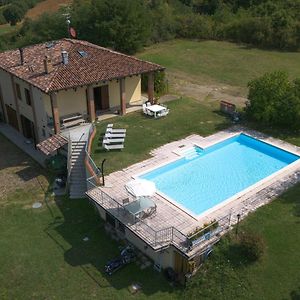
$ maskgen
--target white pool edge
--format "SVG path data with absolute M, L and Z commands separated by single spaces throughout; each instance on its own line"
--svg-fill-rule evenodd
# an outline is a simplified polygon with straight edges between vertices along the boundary
M 233 203 L 235 201 L 241 200 L 246 194 L 248 198 L 269 186 L 279 179 L 300 167 L 300 157 L 296 161 L 275 172 L 234 195 L 224 200 L 220 203 L 206 210 L 198 215 L 194 213 L 187 208 L 176 201 L 162 192 L 158 190 L 156 193 L 173 205 L 175 206 L 196 220 L 199 221 L 226 206 Z M 263 138 L 258 138 L 254 136 L 250 133 L 246 131 L 242 130 L 237 132 L 231 133 L 218 139 L 208 143 L 204 146 L 197 143 L 193 143 L 193 145 L 202 149 L 205 149 L 214 145 L 241 134 L 244 134 L 259 141 L 263 142 L 269 145 L 297 156 L 300 156 L 300 153 L 290 149 L 287 149 L 287 147 L 282 147 L 275 143 L 271 141 L 269 137 Z M 152 167 L 147 168 L 131 177 L 135 179 L 143 175 L 166 165 L 184 158 L 185 157 L 177 152 L 171 151 L 179 157 L 177 157 L 167 160 L 162 163 Z M 192 146 L 185 149 L 185 151 L 190 149 L 194 146 Z

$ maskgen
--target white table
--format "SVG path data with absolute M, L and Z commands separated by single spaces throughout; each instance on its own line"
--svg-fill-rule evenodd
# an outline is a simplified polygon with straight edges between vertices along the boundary
M 147 106 L 146 109 L 154 113 L 154 118 L 157 118 L 157 113 L 161 112 L 162 111 L 166 110 L 166 107 L 156 104 L 155 105 Z

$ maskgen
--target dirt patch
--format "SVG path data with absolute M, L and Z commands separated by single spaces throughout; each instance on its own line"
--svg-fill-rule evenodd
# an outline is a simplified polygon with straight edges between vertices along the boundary
M 33 19 L 35 19 L 37 18 L 44 13 L 52 13 L 57 11 L 62 7 L 66 6 L 72 3 L 72 0 L 46 0 L 44 1 L 39 3 L 34 7 L 27 12 L 25 17 Z
M 31 194 L 34 196 L 39 197 L 45 193 L 43 189 L 47 189 L 49 185 L 48 180 L 43 169 L 18 148 L 1 135 L 0 136 L 0 205 L 8 204 L 8 200 L 18 202 L 22 201 L 24 204 L 28 204 L 29 199 L 28 195 Z
M 185 74 L 176 72 L 170 72 L 166 75 L 168 75 L 169 86 L 169 90 L 179 95 L 182 95 L 193 98 L 204 103 L 209 104 L 214 102 L 218 102 L 222 100 L 228 101 L 235 104 L 239 107 L 244 107 L 247 100 L 246 96 L 247 90 L 246 88 L 236 87 L 214 83 L 207 84 L 203 85 L 199 82 L 200 78 L 194 78 Z

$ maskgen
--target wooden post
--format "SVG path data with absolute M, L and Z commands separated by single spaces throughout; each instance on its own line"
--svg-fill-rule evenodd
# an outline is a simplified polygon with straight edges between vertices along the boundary
M 125 78 L 121 78 L 120 81 L 120 106 L 121 110 L 120 113 L 121 115 L 125 115 L 126 113 L 126 101 L 125 84 Z
M 13 75 L 11 75 L 11 79 L 13 92 L 15 105 L 17 117 L 19 131 L 22 133 L 23 133 L 22 126 L 21 117 L 20 119 L 19 105 L 16 93 L 16 86 L 15 84 Z
M 152 72 L 148 74 L 148 101 L 150 101 L 153 105 L 154 99 L 154 73 Z
M 56 134 L 60 133 L 60 124 L 59 113 L 57 101 L 57 94 L 54 92 L 53 91 L 50 95 L 51 103 L 52 113 L 54 125 L 54 130 Z
M 94 97 L 93 87 L 92 86 L 88 86 L 87 89 L 87 94 L 88 110 L 89 118 L 90 122 L 94 122 L 96 118 L 95 108 Z

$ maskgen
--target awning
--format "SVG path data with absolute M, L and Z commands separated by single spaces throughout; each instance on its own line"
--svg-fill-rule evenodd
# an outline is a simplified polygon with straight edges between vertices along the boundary
M 52 153 L 62 147 L 68 143 L 68 140 L 64 137 L 58 134 L 52 136 L 38 144 L 37 143 L 37 148 L 42 152 L 47 155 L 51 154 Z

